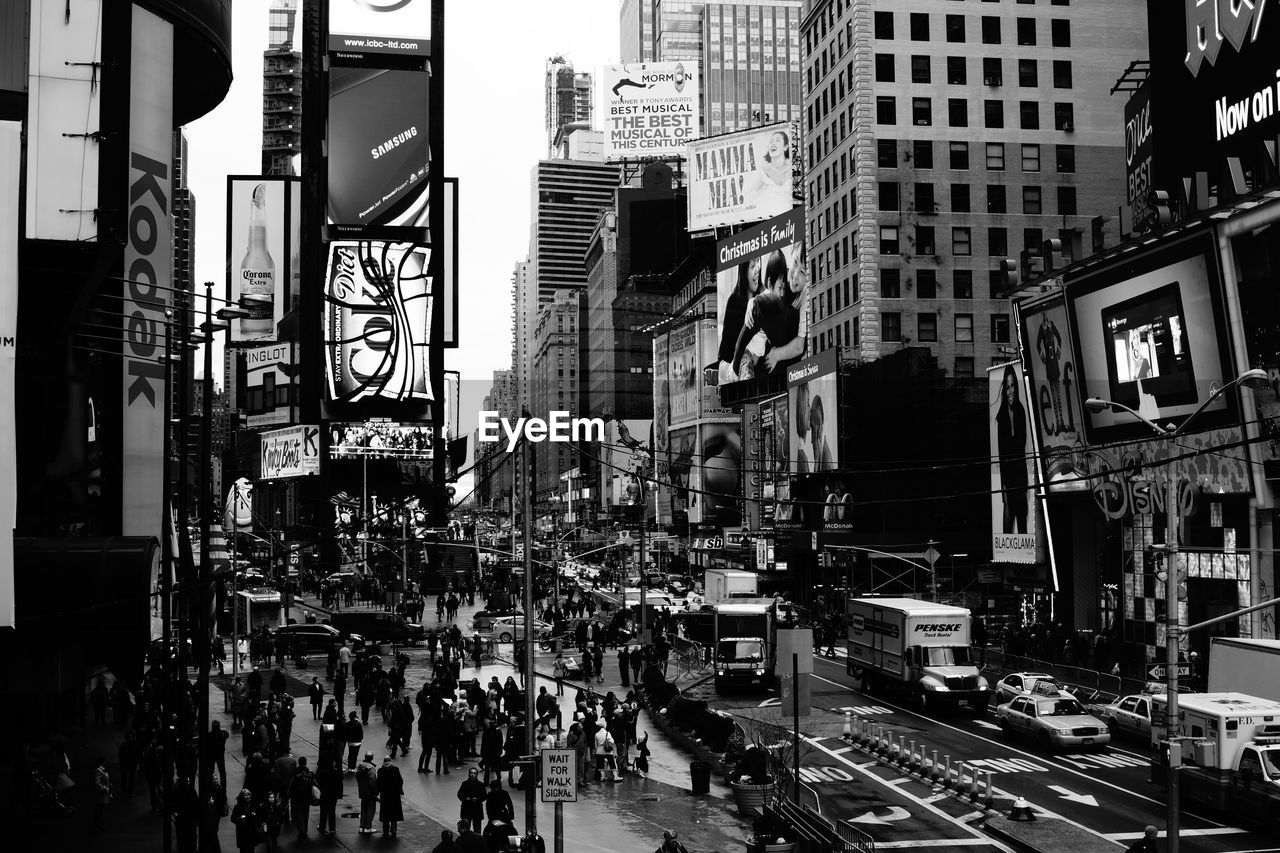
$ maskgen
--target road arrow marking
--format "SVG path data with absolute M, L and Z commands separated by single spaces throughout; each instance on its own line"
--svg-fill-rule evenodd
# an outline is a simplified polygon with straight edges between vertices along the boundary
M 997 730 L 997 731 L 1002 729 L 999 725 L 987 722 L 983 720 L 974 720 L 975 724 L 981 727 L 988 729 Z
M 890 806 L 888 814 L 882 817 L 877 815 L 874 809 L 858 817 L 847 819 L 847 822 L 880 825 L 888 825 L 893 822 L 905 820 L 910 818 L 910 814 L 906 809 L 896 806 Z
M 781 699 L 774 697 L 776 698 L 770 698 L 765 700 L 757 706 L 761 708 L 766 707 L 779 706 L 781 703 Z
M 1094 796 L 1077 794 L 1066 788 L 1061 786 L 1049 785 L 1049 789 L 1059 794 L 1060 798 L 1094 807 L 1098 807 L 1098 802 Z

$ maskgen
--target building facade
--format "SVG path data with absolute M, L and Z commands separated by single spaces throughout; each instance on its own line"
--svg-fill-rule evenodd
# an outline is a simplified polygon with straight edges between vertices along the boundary
M 575 72 L 572 62 L 560 55 L 548 58 L 545 74 L 545 102 L 546 136 L 548 156 L 556 156 L 556 141 L 561 129 L 568 125 L 578 123 L 590 128 L 594 113 L 594 103 L 593 76 L 588 72 Z
M 579 354 L 583 289 L 562 289 L 557 291 L 539 313 L 532 340 L 531 383 L 528 397 L 530 413 L 536 417 L 549 418 L 551 412 L 568 412 L 572 418 L 579 414 Z M 541 530 L 551 524 L 555 501 L 560 489 L 560 475 L 579 464 L 580 455 L 571 444 L 542 441 L 534 444 L 533 498 L 535 522 Z
M 655 46 L 653 34 L 655 8 L 658 4 L 656 0 L 622 0 L 619 11 L 620 53 L 621 62 L 625 63 L 654 61 Z
M 299 45 L 295 45 L 294 37 L 297 18 L 297 0 L 273 0 L 269 13 L 269 44 L 263 55 L 263 134 L 262 173 L 268 175 L 295 175 L 294 157 L 301 152 L 302 70 L 302 53 Z
M 927 346 L 955 376 L 974 376 L 1011 353 L 1014 341 L 1001 261 L 1007 257 L 1028 264 L 1048 240 L 1059 240 L 1066 261 L 1093 251 L 1091 217 L 1111 215 L 1125 200 L 1123 103 L 1107 92 L 1130 61 L 1146 56 L 1144 13 L 1138 3 L 960 5 L 946 0 L 927 0 L 904 10 L 900 4 L 878 0 L 807 1 L 800 36 L 804 44 L 804 157 L 808 249 L 812 275 L 811 353 L 840 345 L 871 361 L 908 345 Z

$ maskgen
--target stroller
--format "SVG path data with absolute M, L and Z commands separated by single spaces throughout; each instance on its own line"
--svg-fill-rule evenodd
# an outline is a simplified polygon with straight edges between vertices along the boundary
M 32 770 L 31 775 L 31 792 L 33 806 L 42 813 L 60 817 L 69 817 L 75 813 L 75 806 L 66 801 L 63 796 L 63 792 L 71 789 L 76 784 L 60 774 L 57 787 L 49 782 L 40 772 Z

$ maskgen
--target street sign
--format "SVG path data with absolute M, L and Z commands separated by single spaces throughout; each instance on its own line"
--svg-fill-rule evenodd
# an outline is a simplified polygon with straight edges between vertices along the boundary
M 541 749 L 541 802 L 548 803 L 577 802 L 576 750 L 572 749 Z
M 929 546 L 923 554 L 924 558 L 931 566 L 936 563 L 936 562 L 941 555 L 934 547 Z
M 1148 677 L 1154 680 L 1165 679 L 1167 670 L 1165 665 L 1153 665 L 1148 670 Z M 1177 664 L 1177 674 L 1180 676 L 1192 676 L 1191 664 Z

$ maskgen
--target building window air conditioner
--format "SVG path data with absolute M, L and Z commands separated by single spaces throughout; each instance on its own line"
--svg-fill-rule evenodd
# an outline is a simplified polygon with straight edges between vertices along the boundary
M 992 87 L 1002 86 L 1002 77 L 998 75 L 989 75 L 984 78 L 985 85 Z

